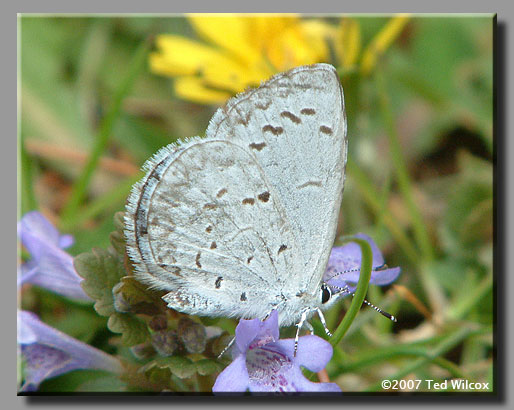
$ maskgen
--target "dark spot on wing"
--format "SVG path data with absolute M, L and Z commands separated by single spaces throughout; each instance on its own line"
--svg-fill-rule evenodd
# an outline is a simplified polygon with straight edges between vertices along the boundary
M 205 209 L 212 209 L 216 208 L 216 204 L 212 203 L 207 203 L 202 207 Z
M 258 195 L 258 199 L 262 201 L 263 202 L 268 202 L 268 201 L 270 197 L 270 193 L 267 191 L 264 192 Z
M 217 247 L 217 246 L 216 242 L 213 241 L 210 246 L 210 249 L 216 249 Z
M 279 126 L 275 127 L 269 124 L 266 124 L 262 129 L 263 133 L 264 132 L 268 131 L 275 135 L 279 135 L 283 133 L 283 128 Z
M 333 131 L 330 127 L 326 126 L 320 126 L 320 132 L 321 132 L 325 134 L 330 135 L 334 132 Z
M 253 198 L 246 198 L 242 200 L 242 204 L 248 204 L 253 205 L 255 203 L 255 199 Z
M 268 109 L 271 104 L 271 100 L 269 100 L 265 102 L 267 103 L 255 103 L 255 108 L 262 110 L 264 110 Z
M 225 188 L 224 188 L 219 191 L 218 192 L 216 196 L 219 198 L 223 196 L 223 195 L 227 193 L 227 189 Z
M 279 248 L 278 253 L 279 254 L 285 250 L 287 249 L 287 245 L 282 244 Z
M 200 258 L 201 254 L 199 251 L 196 256 L 195 263 L 196 261 L 196 265 L 198 268 L 202 268 L 202 266 L 200 262 Z
M 243 301 L 247 301 L 246 293 L 244 291 L 240 296 L 240 300 Z
M 303 108 L 300 112 L 301 114 L 306 115 L 313 115 L 317 112 L 312 108 Z
M 222 278 L 221 276 L 217 278 L 215 282 L 215 288 L 218 289 L 221 287 L 221 281 L 223 280 L 223 276 Z
M 253 143 L 249 144 L 249 147 L 253 149 L 257 149 L 255 150 L 260 151 L 266 146 L 266 143 L 262 142 L 260 143 Z
M 298 124 L 302 123 L 301 122 L 301 119 L 294 114 L 288 111 L 284 111 L 280 113 L 281 117 L 282 117 L 290 119 L 293 123 Z
M 249 264 L 253 258 L 253 256 L 251 256 L 247 258 L 247 263 Z
M 209 233 L 211 232 L 213 228 L 212 225 L 208 225 L 205 230 L 208 234 Z

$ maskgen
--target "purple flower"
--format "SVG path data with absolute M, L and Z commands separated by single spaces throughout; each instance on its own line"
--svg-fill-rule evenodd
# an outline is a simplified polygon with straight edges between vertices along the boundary
M 25 371 L 25 382 L 19 391 L 36 391 L 42 381 L 78 369 L 92 369 L 103 370 L 120 374 L 123 369 L 118 359 L 71 337 L 41 322 L 34 313 L 26 311 L 18 311 L 18 344 L 26 362 Z
M 18 279 L 18 284 L 31 283 L 50 290 L 67 297 L 84 300 L 91 301 L 80 286 L 82 279 L 76 272 L 73 265 L 73 257 L 63 250 L 73 244 L 73 237 L 69 235 L 61 235 L 53 225 L 39 212 L 35 211 L 25 214 L 18 224 L 18 234 L 22 243 L 33 258 L 20 266 L 21 274 Z
M 360 275 L 361 257 L 361 251 L 360 246 L 356 243 L 352 242 L 340 247 L 333 247 L 326 270 L 324 274 L 323 279 L 328 285 L 336 288 L 335 293 L 339 289 L 343 288 L 347 286 L 350 292 L 354 292 Z M 397 278 L 400 272 L 400 267 L 390 268 L 385 268 L 384 259 L 380 251 L 377 246 L 369 236 L 360 233 L 355 235 L 356 238 L 363 239 L 367 241 L 371 246 L 373 257 L 370 283 L 381 286 L 389 284 Z
M 315 383 L 308 380 L 301 373 L 300 365 L 314 372 L 319 372 L 325 367 L 332 355 L 332 348 L 330 344 L 321 338 L 312 335 L 304 336 L 299 339 L 297 354 L 294 357 L 294 339 L 279 340 L 278 313 L 274 310 L 266 321 L 262 321 L 258 319 L 240 321 L 236 329 L 235 345 L 233 349 L 234 360 L 226 369 L 219 374 L 213 387 L 213 392 L 243 392 L 248 389 L 252 392 L 341 392 L 340 388 L 334 383 Z

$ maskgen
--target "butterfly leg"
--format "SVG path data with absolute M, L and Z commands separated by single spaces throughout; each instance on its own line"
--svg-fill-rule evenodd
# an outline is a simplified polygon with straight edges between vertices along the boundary
M 305 321 L 306 321 L 308 310 L 304 310 L 301 315 L 301 317 L 299 323 L 296 324 L 297 328 L 294 345 L 294 357 L 296 357 L 297 348 L 298 348 L 299 333 Z
M 317 308 L 316 310 L 320 319 L 321 322 L 324 328 L 326 334 L 330 337 L 332 337 L 332 335 L 328 328 L 327 327 L 325 319 L 323 314 L 321 310 L 322 309 Z

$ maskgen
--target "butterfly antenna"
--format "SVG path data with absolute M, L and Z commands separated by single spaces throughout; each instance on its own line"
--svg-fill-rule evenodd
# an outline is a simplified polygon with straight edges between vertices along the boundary
M 356 268 L 339 272 L 324 280 L 326 282 L 332 279 L 336 278 L 341 275 L 348 273 L 360 271 L 360 267 Z M 376 272 L 381 271 L 388 269 L 389 269 L 388 265 L 384 262 L 382 265 L 375 267 L 372 268 L 372 272 Z
M 383 310 L 369 302 L 368 300 L 364 299 L 363 302 L 372 308 L 383 316 L 394 322 L 397 322 L 397 318 L 389 313 Z M 329 286 L 339 289 L 341 292 L 349 294 L 353 297 L 355 296 L 355 293 L 350 291 L 348 287 L 349 286 L 346 286 L 342 288 L 337 286 L 331 285 Z

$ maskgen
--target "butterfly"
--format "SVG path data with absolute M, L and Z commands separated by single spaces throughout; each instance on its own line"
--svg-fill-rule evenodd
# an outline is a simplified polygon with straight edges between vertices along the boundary
M 273 310 L 278 310 L 280 325 L 301 324 L 313 314 L 328 304 L 331 295 L 322 279 L 334 240 L 344 184 L 347 153 L 347 127 L 343 90 L 334 67 L 326 63 L 298 67 L 274 76 L 256 88 L 237 95 L 216 111 L 203 138 L 196 137 L 164 147 L 145 163 L 146 176 L 132 188 L 125 214 L 127 249 L 135 268 L 135 277 L 152 288 L 167 291 L 163 298 L 168 307 L 187 314 L 218 317 L 264 318 Z

